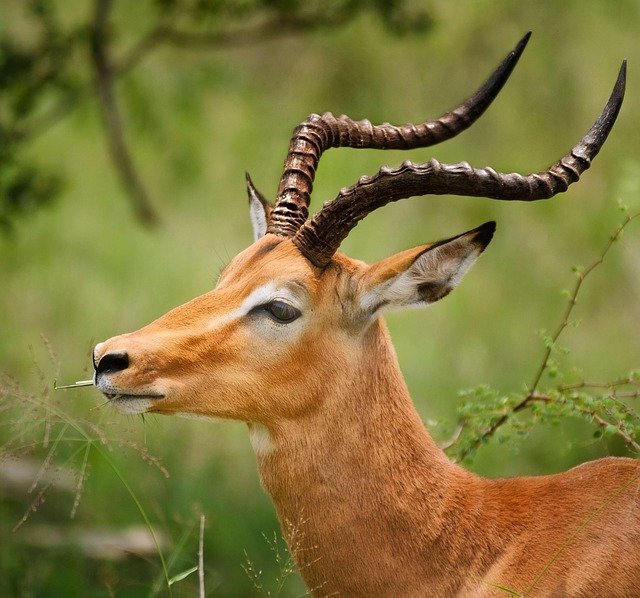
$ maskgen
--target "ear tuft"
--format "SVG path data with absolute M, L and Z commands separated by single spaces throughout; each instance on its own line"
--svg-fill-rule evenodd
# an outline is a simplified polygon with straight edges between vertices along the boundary
M 266 234 L 272 209 L 272 205 L 268 201 L 254 186 L 248 171 L 245 174 L 247 185 L 247 190 L 249 201 L 250 214 L 254 235 L 255 242 Z

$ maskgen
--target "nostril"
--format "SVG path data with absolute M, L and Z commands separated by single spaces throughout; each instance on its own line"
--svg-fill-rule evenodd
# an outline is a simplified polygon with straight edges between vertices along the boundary
M 109 373 L 117 372 L 128 368 L 129 364 L 129 358 L 127 352 L 113 352 L 104 354 L 95 367 L 96 374 Z

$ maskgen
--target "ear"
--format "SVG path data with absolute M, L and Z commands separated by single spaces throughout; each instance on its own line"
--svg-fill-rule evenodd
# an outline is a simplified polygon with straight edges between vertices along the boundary
M 406 307 L 417 307 L 430 304 L 446 296 L 460 281 L 491 240 L 495 229 L 495 222 L 488 222 L 477 228 L 452 238 L 429 245 L 421 246 L 395 255 L 371 266 L 362 279 L 359 291 L 359 301 L 361 309 L 369 316 L 374 316 L 383 309 Z
M 254 241 L 256 241 L 266 234 L 272 208 L 271 204 L 266 199 L 254 186 L 249 174 L 245 173 L 247 185 L 247 189 L 249 201 L 250 216 L 254 234 Z

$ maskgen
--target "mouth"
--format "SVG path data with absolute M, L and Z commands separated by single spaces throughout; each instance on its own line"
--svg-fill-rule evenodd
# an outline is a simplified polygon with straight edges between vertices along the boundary
M 105 393 L 104 394 L 110 404 L 120 412 L 130 414 L 144 413 L 148 411 L 154 403 L 164 398 L 164 395 L 154 394 L 137 394 L 115 393 Z
M 164 398 L 164 395 L 158 394 L 135 394 L 123 393 L 103 392 L 104 396 L 109 400 L 132 399 L 151 399 L 155 400 Z

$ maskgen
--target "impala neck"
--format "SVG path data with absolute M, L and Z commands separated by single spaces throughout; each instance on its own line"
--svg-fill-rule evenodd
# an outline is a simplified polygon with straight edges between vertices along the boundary
M 382 595 L 398 586 L 399 574 L 405 579 L 435 580 L 443 574 L 452 581 L 451 569 L 460 552 L 445 525 L 452 512 L 469 508 L 459 490 L 461 482 L 472 501 L 474 477 L 451 463 L 430 437 L 411 401 L 384 324 L 379 320 L 368 332 L 359 362 L 347 371 L 334 376 L 322 400 L 322 408 L 303 421 L 291 422 L 269 431 L 269 448 L 261 440 L 261 429 L 253 425 L 251 432 L 262 482 L 274 501 L 288 544 L 310 589 L 323 595 L 336 591 L 349 595 Z M 409 563 L 420 563 L 420 571 L 405 571 Z M 407 586 L 406 596 L 421 590 Z M 408 535 L 414 536 L 411 545 L 406 541 Z M 433 559 L 433 550 L 438 550 L 438 559 Z

